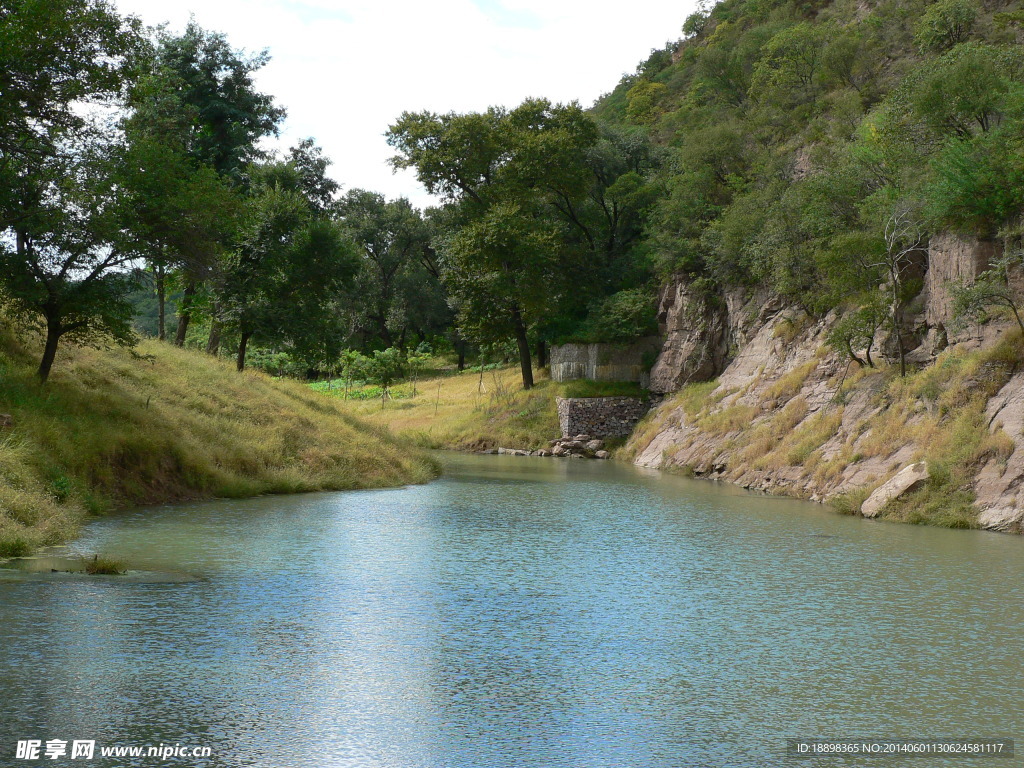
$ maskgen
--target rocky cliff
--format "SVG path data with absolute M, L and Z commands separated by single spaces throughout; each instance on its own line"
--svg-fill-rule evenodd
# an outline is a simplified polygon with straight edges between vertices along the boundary
M 934 238 L 929 247 L 922 295 L 910 305 L 906 319 L 913 371 L 903 380 L 895 366 L 862 367 L 825 344 L 836 316 L 814 318 L 769 296 L 733 291 L 711 296 L 696 293 L 682 278 L 674 281 L 661 293 L 660 318 L 666 341 L 651 376 L 652 390 L 674 393 L 639 426 L 626 447 L 639 465 L 679 470 L 699 476 L 727 480 L 749 488 L 834 503 L 845 510 L 910 521 L 1024 532 L 1024 469 L 1024 374 L 1016 371 L 1024 351 L 1021 335 L 1001 318 L 961 329 L 954 324 L 948 282 L 973 279 L 998 252 L 995 244 L 945 235 Z M 913 464 L 913 482 L 890 481 Z

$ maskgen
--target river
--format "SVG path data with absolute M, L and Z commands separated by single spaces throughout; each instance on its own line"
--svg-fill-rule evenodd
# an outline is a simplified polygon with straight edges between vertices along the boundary
M 908 764 L 866 759 L 786 759 L 787 737 L 1010 737 L 1024 735 L 1024 539 L 990 533 L 922 528 L 844 517 L 817 505 L 751 494 L 738 489 L 601 462 L 450 454 L 444 477 L 429 485 L 389 490 L 301 495 L 163 506 L 112 515 L 90 523 L 70 552 L 116 556 L 138 571 L 119 578 L 0 570 L 0 765 L 12 765 L 455 768 L 672 768 Z M 103 759 L 14 760 L 17 740 L 93 740 L 99 745 L 208 746 L 210 758 Z M 939 757 L 924 761 L 929 767 L 966 763 Z

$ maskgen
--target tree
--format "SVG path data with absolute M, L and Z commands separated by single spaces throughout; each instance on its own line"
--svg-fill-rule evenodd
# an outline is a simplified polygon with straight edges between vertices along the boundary
M 48 379 L 61 339 L 93 344 L 108 340 L 131 343 L 128 268 L 137 256 L 122 239 L 115 214 L 121 193 L 114 179 L 118 159 L 116 137 L 98 107 L 117 105 L 143 45 L 137 21 L 120 19 L 111 5 L 101 0 L 55 0 L 48 2 L 0 1 L 0 287 L 9 311 L 24 323 L 43 327 L 46 340 L 38 372 L 44 383 Z
M 389 201 L 379 194 L 355 188 L 339 201 L 337 208 L 347 231 L 361 248 L 362 256 L 356 291 L 351 298 L 350 308 L 357 316 L 357 324 L 366 336 L 378 338 L 387 347 L 405 347 L 407 331 L 417 331 L 421 339 L 447 328 L 452 319 L 440 281 L 440 272 L 431 243 L 431 227 L 405 198 Z
M 158 307 L 158 339 L 166 339 L 165 309 L 167 275 L 173 270 L 181 270 L 191 275 L 200 274 L 217 261 L 231 232 L 239 203 L 237 194 L 211 167 L 198 164 L 187 155 L 171 131 L 160 130 L 158 121 L 140 119 L 144 116 L 137 113 L 126 125 L 127 144 L 119 178 L 124 193 L 122 206 L 124 230 L 134 236 L 137 247 L 145 256 L 154 280 Z
M 382 407 L 385 401 L 391 397 L 390 392 L 391 386 L 401 377 L 403 369 L 403 360 L 401 351 L 392 347 L 382 350 L 375 350 L 372 356 L 363 358 L 363 373 L 371 383 L 375 384 L 381 388 Z
M 266 50 L 252 57 L 231 48 L 224 34 L 206 31 L 192 21 L 180 36 L 161 33 L 156 44 L 154 77 L 165 79 L 162 91 L 175 93 L 181 114 L 188 118 L 186 151 L 197 164 L 208 166 L 234 186 L 245 186 L 244 171 L 249 163 L 262 157 L 257 144 L 262 137 L 276 134 L 278 125 L 285 115 L 285 110 L 275 105 L 272 97 L 256 90 L 252 75 L 270 60 Z M 195 298 L 201 282 L 209 277 L 217 264 L 212 260 L 183 266 L 184 290 L 178 313 L 178 325 L 175 342 L 179 347 L 184 344 Z
M 138 54 L 143 48 L 137 19 L 121 19 L 112 3 L 101 0 L 48 0 L 44 2 L 30 2 L 26 0 L 0 0 L 0 180 L 16 173 L 15 164 L 54 155 L 61 138 L 86 128 L 90 114 L 83 106 L 110 104 L 118 97 Z M 5 228 L 10 220 L 0 220 Z
M 920 253 L 925 241 L 925 234 L 914 206 L 901 200 L 895 204 L 885 223 L 883 233 L 884 249 L 880 259 L 870 264 L 872 268 L 881 270 L 888 294 L 888 321 L 897 349 L 901 378 L 906 376 L 905 350 L 902 337 L 902 309 L 907 298 L 906 289 L 908 273 L 913 264 L 913 256 Z
M 878 329 L 886 322 L 886 309 L 881 292 L 877 290 L 869 292 L 861 298 L 859 306 L 843 315 L 828 333 L 827 342 L 835 349 L 848 355 L 851 361 L 855 362 L 861 367 L 875 367 L 871 354 Z M 855 352 L 863 348 L 864 358 L 860 358 Z
M 388 131 L 388 142 L 399 152 L 391 161 L 395 168 L 413 168 L 428 191 L 442 196 L 449 204 L 451 233 L 438 241 L 443 278 L 466 330 L 476 335 L 508 333 L 517 339 L 525 389 L 533 386 L 532 366 L 527 333 L 530 322 L 539 319 L 532 306 L 550 307 L 560 292 L 559 270 L 538 268 L 553 258 L 566 257 L 571 251 L 552 234 L 559 225 L 550 220 L 556 209 L 547 205 L 554 200 L 580 201 L 591 179 L 584 158 L 598 140 L 596 125 L 577 104 L 554 105 L 543 99 L 529 99 L 513 110 L 492 107 L 484 113 L 436 115 L 432 113 L 405 113 Z M 542 240 L 549 252 L 543 256 L 535 249 Z M 522 233 L 527 239 L 516 244 L 510 234 Z M 513 248 L 503 258 L 498 243 Z M 536 295 L 527 296 L 523 289 L 527 284 Z M 535 279 L 543 271 L 545 280 Z
M 968 319 L 977 321 L 984 317 L 990 308 L 997 307 L 1010 310 L 1023 334 L 1024 324 L 1021 315 L 1022 307 L 1020 294 L 1011 283 L 1010 276 L 1014 270 L 1020 270 L 1022 261 L 1020 252 L 1007 250 L 989 269 L 982 272 L 973 283 L 959 283 L 952 287 L 954 321 L 962 321 Z
M 123 238 L 117 222 L 116 151 L 96 140 L 84 146 L 63 145 L 60 155 L 33 163 L 33 174 L 25 179 L 21 189 L 24 214 L 19 219 L 14 240 L 0 244 L 0 292 L 7 301 L 8 310 L 28 325 L 42 325 L 46 343 L 37 373 L 43 382 L 48 379 L 61 339 L 89 345 L 106 341 L 129 345 L 135 338 L 131 328 L 132 308 L 126 297 L 133 284 L 129 270 L 139 256 Z
M 220 294 L 225 316 L 237 326 L 240 336 L 237 358 L 238 371 L 244 370 L 248 343 L 255 335 L 271 343 L 289 343 L 301 353 L 324 360 L 335 356 L 341 351 L 328 342 L 333 325 L 324 308 L 341 293 L 356 270 L 355 248 L 336 222 L 316 213 L 315 207 L 301 192 L 299 175 L 290 164 L 279 163 L 251 169 L 251 191 L 241 218 L 235 248 L 228 258 Z
M 929 6 L 918 23 L 914 38 L 915 42 L 923 53 L 947 50 L 966 40 L 972 31 L 978 15 L 978 7 L 970 0 L 938 0 Z
M 540 319 L 556 297 L 551 289 L 560 283 L 557 235 L 544 222 L 516 204 L 500 204 L 494 206 L 480 219 L 464 227 L 446 240 L 441 249 L 446 284 L 458 307 L 461 326 L 478 341 L 512 337 L 517 343 L 524 389 L 530 389 L 534 384 L 528 333 L 529 326 Z

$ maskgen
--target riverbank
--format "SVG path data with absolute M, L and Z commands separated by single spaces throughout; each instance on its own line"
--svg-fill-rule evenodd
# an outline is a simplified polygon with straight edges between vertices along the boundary
M 716 380 L 688 385 L 669 397 L 638 426 L 623 453 L 639 465 L 731 482 L 746 488 L 832 504 L 842 512 L 910 523 L 1022 533 L 1022 511 L 1015 492 L 1024 474 L 1024 447 L 1017 446 L 1024 427 L 1024 405 L 1019 396 L 1024 380 L 1018 369 L 1024 350 L 1021 332 L 994 324 L 932 356 L 915 359 L 906 377 L 900 377 L 898 365 L 859 366 L 826 344 L 832 318 L 811 319 L 793 309 L 777 309 L 749 332 L 748 340 Z
M 228 363 L 157 341 L 144 341 L 134 351 L 64 348 L 49 382 L 41 387 L 34 375 L 35 351 L 27 349 L 10 334 L 0 333 L 0 413 L 11 416 L 0 429 L 0 556 L 23 555 L 38 547 L 68 541 L 88 516 L 123 507 L 207 497 L 243 497 L 264 494 L 393 486 L 427 481 L 439 472 L 433 460 L 379 429 L 361 422 L 332 400 L 317 395 L 300 382 L 279 381 L 251 370 L 239 375 Z
M 531 390 L 523 391 L 518 366 L 478 372 L 453 370 L 445 374 L 417 381 L 414 395 L 409 382 L 402 384 L 401 396 L 384 402 L 380 399 L 347 399 L 344 387 L 336 386 L 329 390 L 317 384 L 320 393 L 345 411 L 370 424 L 388 429 L 398 437 L 424 448 L 479 451 L 501 448 L 535 450 L 549 447 L 549 441 L 560 436 L 555 398 L 561 391 L 559 385 L 549 379 L 543 371 L 536 371 L 536 386 Z

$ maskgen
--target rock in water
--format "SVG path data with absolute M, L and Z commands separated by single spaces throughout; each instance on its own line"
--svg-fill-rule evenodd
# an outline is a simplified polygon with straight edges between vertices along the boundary
M 906 467 L 875 490 L 861 506 L 861 514 L 868 518 L 875 518 L 888 503 L 898 498 L 908 491 L 913 489 L 929 478 L 929 473 L 925 462 L 917 462 Z

